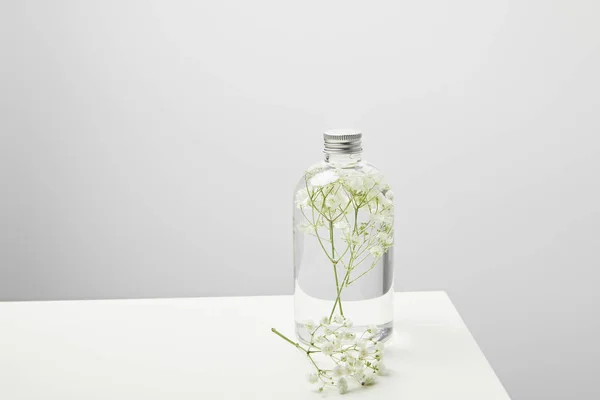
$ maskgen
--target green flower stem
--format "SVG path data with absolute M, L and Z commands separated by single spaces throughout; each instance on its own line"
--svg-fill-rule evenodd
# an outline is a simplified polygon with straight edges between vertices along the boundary
M 343 258 L 350 248 L 352 246 L 348 245 L 346 248 L 346 250 L 341 254 L 343 255 L 340 255 L 336 261 L 336 263 L 337 263 L 341 262 Z
M 342 279 L 342 284 L 338 287 L 337 294 L 335 301 L 333 304 L 333 308 L 331 310 L 331 314 L 329 314 L 329 319 L 330 323 L 333 316 L 334 311 L 335 313 L 335 308 L 336 304 L 341 303 L 342 299 L 341 297 L 342 295 L 342 290 L 346 287 L 348 286 L 348 281 L 350 278 L 350 273 L 354 267 L 352 267 L 353 258 L 351 256 L 350 258 L 350 263 L 349 261 L 348 266 L 346 269 L 346 275 L 344 275 L 344 279 Z
M 331 221 L 329 221 L 329 230 L 331 246 L 331 255 L 332 259 L 335 259 L 335 250 L 334 241 L 333 222 Z
M 336 291 L 339 293 L 341 289 L 338 276 L 337 269 L 337 262 L 334 261 L 335 257 L 335 247 L 334 240 L 333 223 L 331 220 L 329 223 L 329 229 L 331 245 L 332 263 L 334 272 L 336 287 Z M 343 317 L 343 310 L 341 302 L 338 295 L 337 305 L 339 306 L 340 313 Z M 333 309 L 332 313 L 329 318 L 330 323 L 333 313 Z M 335 310 L 335 303 L 334 308 Z
M 329 318 L 330 322 L 332 318 L 335 311 L 336 305 L 339 304 L 341 305 L 341 293 L 344 287 L 347 286 L 347 283 L 351 269 L 349 268 L 348 268 L 340 286 L 338 286 L 337 295 L 331 312 Z
M 305 353 L 319 373 L 321 372 L 321 370 L 315 362 L 311 355 L 311 353 L 317 352 L 315 351 L 310 351 L 301 346 L 300 344 L 291 340 L 286 336 L 281 333 L 276 329 L 272 327 L 271 331 L 286 341 Z
M 313 233 L 308 233 L 309 235 L 320 238 L 320 240 L 328 243 L 329 241 L 330 243 L 330 240 L 319 236 L 320 235 L 312 234 Z
M 356 263 L 356 265 L 359 265 L 363 263 L 361 262 L 364 262 L 370 255 L 368 254 L 364 256 L 361 260 Z M 357 258 L 363 254 L 363 252 L 362 252 L 357 255 Z
M 332 264 L 334 264 L 334 269 L 335 267 L 335 260 L 330 256 L 325 248 L 321 239 L 319 235 L 317 233 L 317 238 L 321 247 L 323 250 L 325 254 Z M 334 245 L 333 241 L 331 242 L 332 246 L 332 250 L 334 246 Z M 315 230 L 316 232 L 316 229 Z
M 380 259 L 380 257 L 378 258 L 376 258 L 370 267 L 365 271 L 357 277 L 347 282 L 347 285 L 349 285 L 356 281 L 356 280 L 360 278 L 372 270 Z
M 294 342 L 286 336 L 279 332 L 277 329 L 273 328 L 272 327 L 272 332 L 296 347 L 306 353 L 309 351 L 299 344 L 300 343 Z

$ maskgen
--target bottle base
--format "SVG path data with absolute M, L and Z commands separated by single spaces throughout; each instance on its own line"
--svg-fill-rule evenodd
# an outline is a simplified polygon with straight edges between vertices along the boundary
M 389 322 L 384 324 L 375 325 L 378 329 L 378 333 L 374 336 L 370 338 L 376 342 L 385 342 L 391 338 L 393 331 L 393 321 Z M 311 335 L 305 327 L 303 323 L 296 321 L 295 326 L 296 336 L 299 341 L 304 344 L 310 345 L 311 339 Z M 354 332 L 358 337 L 369 328 L 366 326 L 354 326 L 351 328 L 347 329 L 347 331 Z

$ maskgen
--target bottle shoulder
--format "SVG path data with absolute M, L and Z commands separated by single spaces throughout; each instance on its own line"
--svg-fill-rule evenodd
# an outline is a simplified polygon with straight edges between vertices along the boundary
M 384 193 L 390 189 L 389 185 L 383 173 L 373 164 L 365 160 L 362 160 L 349 166 L 340 166 L 323 161 L 312 165 L 304 172 L 297 183 L 295 191 L 308 189 L 318 187 L 324 187 L 335 184 L 340 184 L 345 188 L 349 190 L 369 190 L 378 190 Z
M 304 180 L 306 177 L 311 178 L 316 175 L 329 171 L 333 171 L 340 176 L 355 175 L 366 175 L 383 174 L 379 168 L 373 164 L 367 161 L 361 161 L 348 166 L 340 166 L 322 161 L 312 165 L 304 171 L 299 180 Z

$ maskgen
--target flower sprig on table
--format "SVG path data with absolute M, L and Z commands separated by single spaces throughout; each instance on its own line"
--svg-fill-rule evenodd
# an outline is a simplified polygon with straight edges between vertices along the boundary
M 374 385 L 376 376 L 385 374 L 386 369 L 383 363 L 384 345 L 374 339 L 379 332 L 377 326 L 370 326 L 358 336 L 351 331 L 352 323 L 349 319 L 336 314 L 332 325 L 328 316 L 324 316 L 317 325 L 311 321 L 305 322 L 305 328 L 310 334 L 310 344 L 305 346 L 293 341 L 273 327 L 271 331 L 300 350 L 305 353 L 315 370 L 307 376 L 310 383 L 319 385 L 318 391 L 322 391 L 329 386 L 337 388 L 341 394 L 347 393 L 352 382 L 362 386 Z

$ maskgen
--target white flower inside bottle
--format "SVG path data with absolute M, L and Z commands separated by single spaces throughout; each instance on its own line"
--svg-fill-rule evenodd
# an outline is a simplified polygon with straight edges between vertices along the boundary
M 311 335 L 306 325 L 308 321 L 321 317 L 331 328 L 334 335 L 336 321 L 351 320 L 353 332 L 364 332 L 370 325 L 377 328 L 376 341 L 385 341 L 393 330 L 393 290 L 394 196 L 380 171 L 375 167 L 362 159 L 362 133 L 351 130 L 332 130 L 324 133 L 325 160 L 309 168 L 297 184 L 294 200 L 294 236 L 295 316 L 297 337 L 303 342 L 309 343 Z

